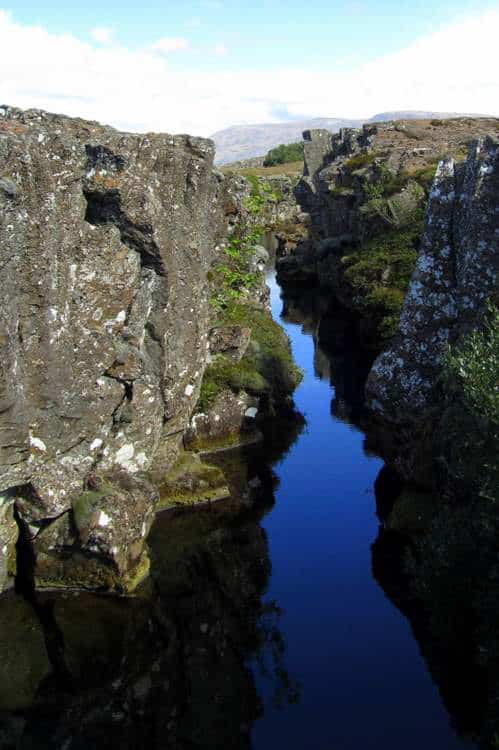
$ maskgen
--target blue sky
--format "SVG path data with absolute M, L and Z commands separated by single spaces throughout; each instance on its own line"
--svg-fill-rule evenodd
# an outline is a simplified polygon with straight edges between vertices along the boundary
M 403 47 L 414 39 L 444 25 L 498 5 L 467 0 L 431 2 L 427 0 L 411 0 L 409 14 L 406 4 L 396 0 L 348 0 L 332 2 L 325 0 L 290 0 L 285 3 L 266 0 L 243 2 L 232 0 L 200 0 L 196 2 L 123 2 L 116 0 L 90 0 L 74 3 L 33 0 L 16 0 L 8 9 L 13 10 L 16 20 L 28 24 L 38 24 L 56 33 L 71 32 L 84 40 L 92 29 L 99 26 L 112 28 L 118 40 L 133 48 L 153 43 L 158 36 L 186 38 L 201 51 L 223 44 L 230 53 L 232 66 L 266 69 L 284 64 L 296 64 L 298 55 L 306 65 L 332 64 L 340 69 L 354 62 L 362 62 Z M 177 64 L 194 68 L 198 60 L 184 56 Z M 224 64 L 219 58 L 215 63 L 221 68 Z
M 140 129 L 188 129 L 201 135 L 234 123 L 304 116 L 368 116 L 387 109 L 430 109 L 498 113 L 497 62 L 498 4 L 465 0 L 458 2 L 412 0 L 409 13 L 400 0 L 342 0 L 337 2 L 292 0 L 285 4 L 272 1 L 199 0 L 185 3 L 151 0 L 140 3 L 89 0 L 77 3 L 18 0 L 10 5 L 0 0 L 0 45 L 12 49 L 13 57 L 3 54 L 4 63 L 0 72 L 0 98 L 21 106 L 56 106 L 66 112 L 105 119 L 119 126 Z M 119 100 L 134 94 L 141 112 L 127 113 Z M 98 78 L 105 93 L 91 92 L 90 79 Z M 65 78 L 59 69 L 62 54 L 69 63 Z M 21 45 L 29 56 L 23 61 L 17 53 Z M 38 58 L 29 55 L 29 49 L 38 50 Z

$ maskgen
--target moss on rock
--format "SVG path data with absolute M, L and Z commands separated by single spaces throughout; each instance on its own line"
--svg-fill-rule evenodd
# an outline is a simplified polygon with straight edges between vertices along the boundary
M 378 334 L 382 340 L 390 337 L 396 331 L 406 291 L 415 265 L 422 228 L 422 215 L 417 215 L 411 225 L 400 229 L 393 229 L 376 237 L 342 258 L 343 275 L 346 282 L 352 289 L 354 306 L 363 314 L 368 313 L 376 320 Z
M 113 493 L 116 489 L 111 484 L 103 483 L 97 490 L 87 490 L 72 500 L 73 517 L 76 526 L 79 531 L 87 526 L 93 513 L 96 512 L 103 499 Z
M 166 476 L 160 488 L 159 509 L 185 505 L 193 505 L 225 498 L 230 495 L 225 476 L 221 470 L 216 466 L 202 462 L 197 453 L 185 452 Z
M 209 408 L 219 394 L 228 389 L 235 393 L 244 391 L 257 396 L 268 395 L 275 401 L 281 400 L 292 393 L 302 379 L 302 373 L 294 363 L 288 338 L 283 329 L 263 310 L 240 304 L 232 304 L 222 315 L 220 324 L 244 326 L 251 329 L 251 339 L 246 354 L 238 363 L 222 355 L 217 356 L 207 368 L 205 372 L 196 411 L 201 412 Z

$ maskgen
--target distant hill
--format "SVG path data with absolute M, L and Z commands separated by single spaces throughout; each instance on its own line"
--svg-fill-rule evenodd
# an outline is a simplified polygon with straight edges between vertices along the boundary
M 437 118 L 444 119 L 465 116 L 478 116 L 453 113 L 444 113 L 417 111 L 394 111 L 377 114 L 366 120 L 347 118 L 315 118 L 277 123 L 270 123 L 234 126 L 218 131 L 210 136 L 216 144 L 216 164 L 226 164 L 264 155 L 269 150 L 279 145 L 300 141 L 304 130 L 316 128 L 323 128 L 337 133 L 342 127 L 359 127 L 365 122 L 371 122 L 404 119 L 424 119 Z

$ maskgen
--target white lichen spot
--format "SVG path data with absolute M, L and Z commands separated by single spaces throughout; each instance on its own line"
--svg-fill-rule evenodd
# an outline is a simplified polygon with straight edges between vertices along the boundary
M 96 450 L 102 446 L 103 442 L 100 438 L 95 438 L 97 439 L 94 439 L 90 446 L 90 450 L 92 451 Z
M 125 310 L 121 310 L 117 315 L 115 319 L 117 323 L 123 323 L 126 319 L 126 312 Z
M 30 446 L 31 446 L 43 452 L 47 450 L 45 443 L 39 438 L 34 436 L 30 433 L 29 438 Z
M 132 461 L 134 454 L 134 444 L 125 444 L 118 450 L 115 456 L 115 462 L 120 465 L 124 468 L 132 472 L 137 470 L 136 463 Z
M 103 511 L 101 511 L 99 515 L 98 521 L 98 525 L 102 527 L 106 527 L 110 524 L 111 520 L 111 518 Z
M 187 397 L 193 396 L 192 395 L 194 391 L 194 387 L 192 384 L 188 384 L 185 388 L 184 392 Z
M 259 410 L 255 407 L 251 407 L 247 409 L 246 409 L 245 413 L 244 413 L 246 417 L 254 419 L 257 415 Z

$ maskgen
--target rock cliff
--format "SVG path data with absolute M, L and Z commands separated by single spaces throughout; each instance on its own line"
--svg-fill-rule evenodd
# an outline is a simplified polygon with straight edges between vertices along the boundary
M 16 519 L 21 531 L 21 543 L 32 548 L 35 582 L 129 590 L 148 569 L 144 543 L 150 525 L 157 492 L 147 477 L 160 475 L 173 464 L 198 396 L 210 344 L 210 270 L 220 254 L 220 244 L 237 221 L 248 186 L 212 170 L 214 150 L 212 142 L 187 136 L 126 134 L 98 124 L 37 111 L 22 111 L 0 107 L 0 255 L 2 268 L 0 314 L 0 468 L 1 512 L 0 587 L 7 584 L 15 566 Z
M 406 428 L 408 450 L 404 452 L 400 444 L 395 452 L 396 460 L 404 475 L 416 481 L 421 478 L 421 464 L 416 452 L 410 447 L 414 440 L 414 427 L 426 425 L 430 434 L 439 422 L 443 411 L 442 392 L 438 388 L 445 354 L 449 346 L 463 340 L 470 332 L 483 327 L 488 302 L 498 302 L 499 260 L 499 141 L 488 137 L 472 144 L 466 161 L 457 165 L 453 159 L 445 159 L 439 164 L 431 190 L 420 251 L 401 315 L 398 333 L 387 350 L 380 355 L 374 364 L 366 385 L 368 405 L 379 418 L 390 424 Z
M 447 345 L 480 324 L 487 300 L 497 295 L 499 274 L 499 141 L 485 138 L 472 145 L 467 161 L 458 165 L 451 158 L 439 164 L 430 195 L 423 235 L 416 266 L 404 304 L 397 337 L 387 351 L 381 354 L 374 365 L 367 383 L 367 391 L 371 408 L 396 422 L 420 414 L 431 402 L 442 365 L 442 357 Z
M 278 272 L 283 280 L 315 280 L 331 289 L 339 303 L 359 317 L 365 346 L 375 352 L 380 350 L 396 329 L 405 294 L 414 266 L 423 226 L 424 212 L 437 165 L 445 154 L 452 156 L 456 162 L 463 161 L 472 138 L 497 135 L 499 122 L 491 118 L 463 118 L 454 120 L 397 121 L 364 125 L 362 129 L 346 128 L 335 136 L 322 129 L 304 132 L 305 173 L 295 191 L 297 201 L 309 218 L 309 237 L 297 246 L 295 253 L 279 261 Z

